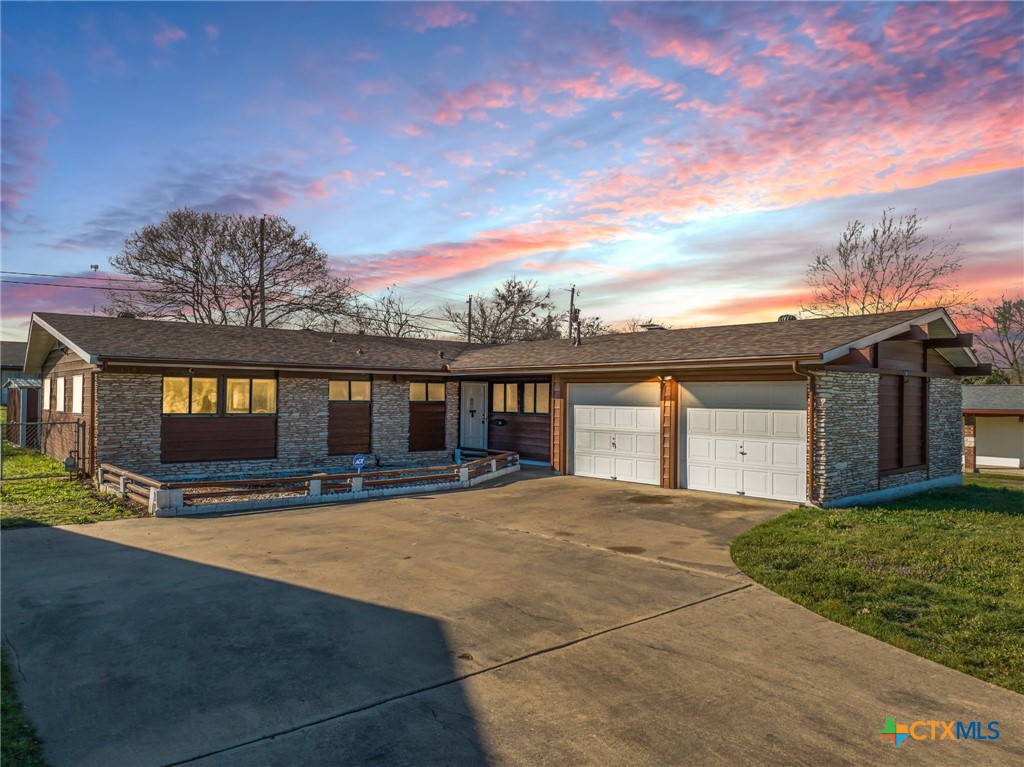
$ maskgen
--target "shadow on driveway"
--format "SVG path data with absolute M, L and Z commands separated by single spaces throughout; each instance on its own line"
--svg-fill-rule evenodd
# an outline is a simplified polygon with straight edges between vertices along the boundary
M 25 708 L 44 742 L 44 753 L 53 766 L 174 765 L 316 723 L 352 716 L 342 743 L 333 741 L 323 763 L 350 765 L 375 763 L 485 767 L 489 761 L 477 733 L 473 711 L 462 691 L 444 633 L 436 619 L 388 608 L 52 528 L 5 533 L 3 537 L 3 594 L 4 638 Z M 443 684 L 443 693 L 416 697 L 395 718 L 383 704 Z

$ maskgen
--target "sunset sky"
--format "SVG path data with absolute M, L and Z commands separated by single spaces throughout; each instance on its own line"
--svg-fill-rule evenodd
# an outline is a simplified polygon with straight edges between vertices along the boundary
M 799 307 L 803 273 L 816 247 L 832 244 L 850 219 L 875 220 L 886 206 L 927 215 L 929 233 L 951 229 L 967 254 L 962 284 L 984 296 L 1021 289 L 1024 234 L 1022 3 L 883 4 L 607 3 L 195 3 L 2 3 L 3 279 L 87 285 L 99 282 L 19 276 L 10 272 L 86 276 L 95 262 L 103 275 L 126 235 L 180 206 L 234 213 L 283 215 L 313 237 L 357 288 L 369 294 L 393 285 L 423 309 L 483 292 L 510 274 L 539 281 L 564 305 L 570 283 L 580 287 L 582 309 L 610 321 L 649 315 L 678 326 L 766 320 Z M 91 311 L 104 301 L 94 290 L 2 285 L 3 338 L 22 338 L 31 311 Z

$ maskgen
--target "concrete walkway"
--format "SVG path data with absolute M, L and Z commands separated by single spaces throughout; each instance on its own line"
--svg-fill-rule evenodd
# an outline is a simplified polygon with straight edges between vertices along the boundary
M 921 659 L 820 618 L 747 581 L 727 557 L 728 540 L 753 524 L 786 510 L 778 504 L 583 479 L 518 477 L 496 486 L 440 495 L 231 517 L 128 520 L 87 526 L 12 531 L 3 535 L 3 633 L 27 712 L 36 723 L 53 767 L 176 765 L 709 765 L 1018 765 L 1024 762 L 1024 698 Z M 889 716 L 904 724 L 917 720 L 1001 721 L 997 741 L 907 741 L 899 750 L 876 734 Z

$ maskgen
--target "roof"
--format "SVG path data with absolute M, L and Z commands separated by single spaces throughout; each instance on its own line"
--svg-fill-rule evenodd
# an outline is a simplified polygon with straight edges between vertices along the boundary
M 945 317 L 950 328 L 936 334 L 947 337 L 955 334 L 955 328 L 941 309 L 919 309 L 883 314 L 669 330 L 657 330 L 585 338 L 580 346 L 574 347 L 564 340 L 528 342 L 467 350 L 451 365 L 454 371 L 481 371 L 495 369 L 552 368 L 653 363 L 749 360 L 771 358 L 822 358 L 835 351 L 833 357 L 843 356 L 857 342 L 872 343 L 870 336 L 885 331 L 902 332 L 903 326 Z
M 963 385 L 963 402 L 962 407 L 964 411 L 1014 411 L 1024 414 L 1024 385 Z
M 3 383 L 3 388 L 15 389 L 40 388 L 41 384 L 40 379 L 33 377 L 14 377 Z
M 103 361 L 150 361 L 306 368 L 307 367 L 398 371 L 443 372 L 444 366 L 466 347 L 465 343 L 403 338 L 399 339 L 353 334 L 335 334 L 301 330 L 215 325 L 146 319 L 135 319 L 90 315 L 37 313 L 30 332 L 30 370 L 37 371 L 55 339 L 61 341 L 77 354 L 91 363 Z
M 57 342 L 91 363 L 110 362 L 210 366 L 233 366 L 394 372 L 451 373 L 551 371 L 592 367 L 608 368 L 656 366 L 668 363 L 736 362 L 804 360 L 826 362 L 918 325 L 927 325 L 930 337 L 950 338 L 958 331 L 943 309 L 919 309 L 885 314 L 606 335 L 584 339 L 580 346 L 573 346 L 566 340 L 538 341 L 496 345 L 252 327 L 229 326 L 84 315 L 42 313 L 33 315 L 25 371 L 36 372 Z M 969 349 L 939 349 L 940 354 L 963 356 L 950 362 L 965 366 L 977 363 Z
M 23 368 L 27 346 L 27 342 L 14 342 L 4 341 L 0 343 L 0 365 L 4 368 L 16 368 L 20 370 Z

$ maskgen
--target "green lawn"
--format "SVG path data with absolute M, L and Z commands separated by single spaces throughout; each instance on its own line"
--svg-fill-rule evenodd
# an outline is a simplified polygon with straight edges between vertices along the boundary
M 938 490 L 871 508 L 827 509 L 800 508 L 751 529 L 733 542 L 731 552 L 737 565 L 754 580 L 825 617 L 906 650 L 1000 686 L 1024 694 L 1024 482 L 992 476 L 967 475 L 964 487 Z
M 34 728 L 25 716 L 16 693 L 15 683 L 8 666 L 6 652 L 0 656 L 0 679 L 2 683 L 0 691 L 0 766 L 5 767 L 46 767 Z
M 19 478 L 62 473 L 62 464 L 33 450 L 3 445 L 3 480 L 0 484 L 0 528 L 78 524 L 149 515 L 142 507 L 121 500 L 114 495 L 97 493 L 87 481 L 67 479 L 66 475 L 29 479 Z

